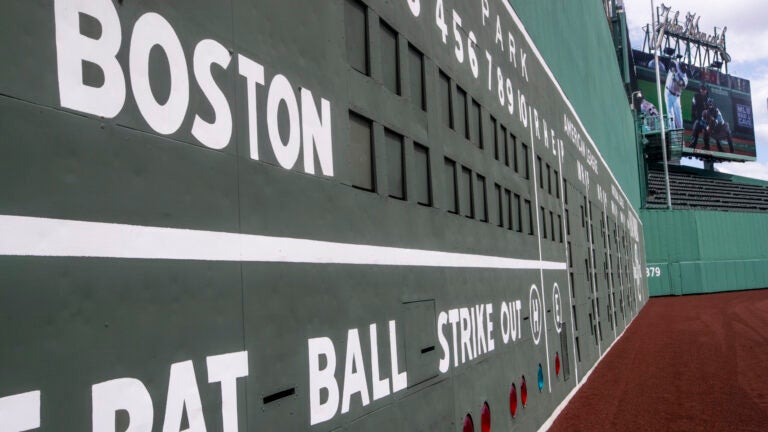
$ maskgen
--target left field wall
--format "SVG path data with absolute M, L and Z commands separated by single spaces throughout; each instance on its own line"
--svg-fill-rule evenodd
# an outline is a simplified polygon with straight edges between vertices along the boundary
M 607 140 L 589 114 L 560 84 L 572 79 L 565 69 L 553 71 L 526 31 L 545 24 L 531 17 L 525 26 L 507 2 L 443 0 L 271 0 L 195 1 L 15 0 L 4 4 L 0 20 L 0 57 L 13 60 L 0 65 L 0 365 L 0 430 L 10 431 L 308 430 L 312 431 L 461 430 L 468 420 L 478 429 L 491 413 L 495 430 L 538 430 L 585 378 L 648 301 L 642 227 L 631 190 L 599 154 Z M 585 31 L 574 36 L 609 57 L 608 33 Z M 592 96 L 621 112 L 610 95 L 599 91 Z M 557 22 L 567 22 L 566 11 L 553 11 Z

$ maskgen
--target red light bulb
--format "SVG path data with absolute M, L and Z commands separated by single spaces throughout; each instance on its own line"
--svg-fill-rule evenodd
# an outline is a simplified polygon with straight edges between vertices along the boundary
M 471 415 L 467 414 L 464 420 L 463 428 L 462 431 L 465 432 L 474 432 L 474 428 L 472 419 Z
M 561 368 L 561 364 L 559 356 L 559 353 L 556 352 L 555 361 L 555 365 L 556 375 L 559 376 Z
M 517 398 L 517 393 L 516 388 L 514 383 L 510 387 L 509 404 L 510 413 L 514 418 L 516 415 L 518 403 Z
M 524 408 L 527 404 L 527 397 L 528 395 L 526 381 L 524 375 L 522 378 L 520 393 L 521 391 L 521 399 L 522 405 Z
M 481 432 L 490 432 L 491 428 L 491 414 L 489 406 L 485 401 L 481 413 Z

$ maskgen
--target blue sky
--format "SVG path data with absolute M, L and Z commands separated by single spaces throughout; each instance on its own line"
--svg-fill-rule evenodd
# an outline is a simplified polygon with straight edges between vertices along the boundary
M 679 10 L 682 18 L 688 12 L 696 13 L 700 17 L 699 26 L 701 30 L 711 34 L 714 28 L 728 27 L 726 34 L 727 50 L 733 60 L 729 65 L 729 72 L 733 75 L 749 79 L 751 83 L 752 93 L 752 101 L 757 149 L 757 161 L 746 163 L 724 163 L 716 164 L 716 169 L 725 172 L 768 180 L 768 3 L 764 0 L 664 0 L 664 5 L 672 7 L 672 12 Z M 651 21 L 651 0 L 624 0 L 630 36 L 633 48 L 642 49 L 644 34 L 642 27 Z M 685 159 L 684 163 L 696 166 L 702 166 L 700 162 L 689 159 Z M 658 6 L 663 2 L 656 0 L 654 5 Z

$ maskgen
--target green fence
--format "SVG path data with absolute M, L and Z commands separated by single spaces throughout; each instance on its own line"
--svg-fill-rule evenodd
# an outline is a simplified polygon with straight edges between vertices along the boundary
M 713 211 L 674 210 L 644 210 L 640 213 L 644 226 L 648 267 L 646 272 L 651 296 L 695 294 L 761 288 L 768 288 L 768 214 Z

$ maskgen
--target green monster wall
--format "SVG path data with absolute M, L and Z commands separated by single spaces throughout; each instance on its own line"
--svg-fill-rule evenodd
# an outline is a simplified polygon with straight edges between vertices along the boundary
M 768 214 L 681 210 L 666 211 L 656 210 L 642 210 L 640 214 L 644 223 L 648 266 L 648 283 L 651 296 L 696 294 L 768 287 L 768 253 L 765 246 L 768 241 Z
M 554 0 L 529 1 L 523 0 L 509 0 L 521 19 L 586 128 L 635 208 L 641 206 L 640 180 L 633 118 L 628 106 L 609 25 L 601 2 L 566 2 Z

